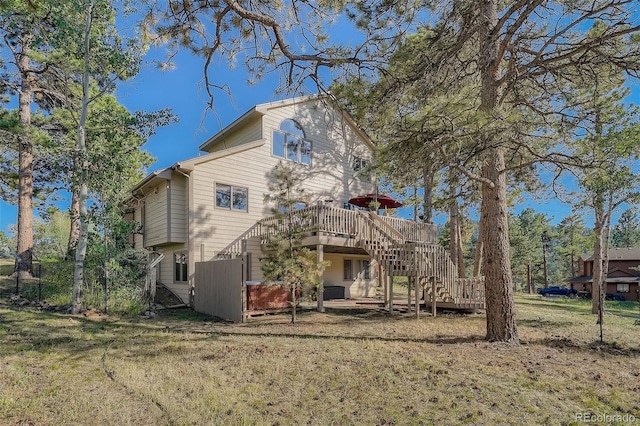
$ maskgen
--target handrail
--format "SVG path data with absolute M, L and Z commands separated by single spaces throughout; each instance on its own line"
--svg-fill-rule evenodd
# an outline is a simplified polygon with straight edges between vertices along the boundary
M 382 220 L 380 216 L 374 212 L 369 212 L 369 218 L 375 223 L 380 223 L 387 231 L 395 236 L 398 242 L 403 243 L 405 242 L 405 238 L 403 234 L 399 231 L 393 227 L 386 221 Z
M 217 258 L 225 258 L 234 257 L 242 253 L 242 241 L 252 237 L 261 236 L 262 233 L 261 228 L 261 223 L 262 222 L 258 221 L 220 251 L 216 255 Z
M 388 223 L 392 227 L 404 235 L 404 239 L 407 241 L 418 242 L 437 242 L 437 226 L 430 223 L 422 223 L 391 216 L 379 216 L 381 220 Z
M 371 217 L 360 211 L 357 211 L 360 218 L 364 218 L 364 223 L 367 223 L 371 229 L 376 230 L 392 244 L 398 247 L 402 245 L 405 241 L 399 240 L 392 236 L 390 231 L 396 231 L 390 228 L 385 224 L 384 228 L 378 225 Z M 360 237 L 366 233 L 363 228 L 360 233 L 359 231 Z M 378 238 L 369 238 L 372 240 L 378 240 Z

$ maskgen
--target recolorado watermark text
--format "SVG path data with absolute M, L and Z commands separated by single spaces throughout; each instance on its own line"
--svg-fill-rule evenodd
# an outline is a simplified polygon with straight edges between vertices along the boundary
M 579 422 L 588 423 L 596 423 L 600 424 L 605 423 L 633 423 L 640 422 L 640 417 L 637 417 L 632 414 L 598 414 L 587 412 L 580 413 L 575 413 L 574 416 L 575 421 Z

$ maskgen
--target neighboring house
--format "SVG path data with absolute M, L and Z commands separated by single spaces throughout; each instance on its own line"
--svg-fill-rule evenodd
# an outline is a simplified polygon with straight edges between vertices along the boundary
M 630 248 L 615 248 L 609 249 L 609 266 L 607 276 L 607 288 L 606 293 L 611 295 L 616 294 L 623 296 L 626 300 L 638 300 L 638 292 L 640 280 L 640 248 L 636 247 Z M 585 291 L 591 294 L 593 281 L 593 267 L 594 261 L 593 256 L 588 258 L 579 260 L 579 275 L 570 279 L 571 288 L 580 291 Z
M 417 254 L 416 242 L 409 250 L 403 246 L 404 260 L 389 264 L 389 245 L 383 255 L 381 245 L 364 238 L 365 228 L 370 236 L 375 228 L 381 233 L 378 238 L 392 238 L 396 245 L 394 253 L 398 253 L 399 245 L 414 241 L 428 242 L 433 247 L 435 240 L 435 226 L 392 218 L 372 218 L 345 208 L 350 197 L 375 192 L 373 180 L 363 172 L 363 166 L 372 161 L 374 145 L 349 115 L 333 107 L 329 97 L 310 96 L 257 105 L 201 145 L 202 156 L 178 162 L 169 167 L 150 174 L 133 188 L 131 217 L 142 225 L 142 232 L 133 236 L 134 246 L 162 253 L 164 257 L 158 269 L 157 281 L 171 290 L 187 304 L 193 304 L 194 293 L 205 294 L 205 282 L 196 282 L 196 262 L 206 263 L 218 259 L 238 256 L 241 251 L 245 259 L 242 281 L 259 282 L 262 278 L 260 260 L 264 257 L 260 221 L 270 216 L 271 206 L 263 202 L 274 168 L 281 160 L 296 164 L 306 190 L 313 196 L 309 207 L 314 213 L 315 230 L 305 242 L 330 264 L 323 276 L 324 286 L 335 294 L 348 298 L 373 296 L 381 278 L 379 271 L 386 269 L 384 275 L 391 275 L 389 268 L 403 269 L 406 276 L 408 256 Z M 421 248 L 425 263 L 430 269 L 442 250 Z M 440 268 L 449 271 L 449 261 Z M 219 280 L 217 272 L 214 277 L 203 281 Z

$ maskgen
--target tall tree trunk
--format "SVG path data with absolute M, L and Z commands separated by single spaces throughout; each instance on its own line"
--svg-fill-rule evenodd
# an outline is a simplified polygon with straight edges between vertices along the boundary
M 452 199 L 449 204 L 449 252 L 451 260 L 457 268 L 458 264 L 458 209 L 457 200 Z
M 85 129 L 89 103 L 89 65 L 90 39 L 94 1 L 92 0 L 88 9 L 85 25 L 84 56 L 83 89 L 83 96 L 78 131 L 76 174 L 79 178 L 79 236 L 75 254 L 74 269 L 74 275 L 72 297 L 72 313 L 77 314 L 82 310 L 83 304 L 84 264 L 87 249 L 88 237 L 88 213 L 87 208 L 88 192 L 88 188 L 86 180 L 87 166 L 87 159 L 86 134 Z
M 506 197 L 506 179 L 504 174 L 499 171 L 504 169 L 505 162 L 502 150 L 498 148 L 491 148 L 485 155 L 483 166 L 483 177 L 493 183 L 493 186 L 485 183 L 482 187 L 482 202 L 481 209 L 482 219 L 485 224 L 481 238 L 484 242 L 484 263 L 486 295 L 487 340 L 514 343 L 519 342 L 515 318 L 512 277 L 510 262 L 510 250 L 508 234 L 508 221 Z
M 72 186 L 72 195 L 70 207 L 70 224 L 69 237 L 67 251 L 67 256 L 72 256 L 77 246 L 78 241 L 80 232 L 79 224 L 80 208 L 79 193 L 79 189 L 75 183 Z M 78 164 L 76 159 L 75 163 Z
M 486 340 L 506 342 L 515 344 L 519 343 L 515 317 L 515 305 L 513 297 L 513 289 L 508 228 L 505 165 L 505 158 L 503 150 L 493 138 L 501 136 L 489 133 L 485 142 L 485 150 L 482 166 L 482 192 L 481 215 L 484 222 L 481 236 L 484 247 L 484 264 L 486 293 L 487 325 Z M 481 78 L 481 101 L 479 109 L 492 119 L 499 110 L 501 66 L 499 55 L 498 33 L 495 29 L 498 23 L 497 10 L 497 0 L 483 0 L 478 4 L 480 25 L 479 38 L 479 62 Z
M 591 288 L 592 304 L 592 313 L 595 314 L 599 313 L 601 290 L 601 284 L 603 280 L 603 247 L 604 211 L 604 207 L 600 201 L 601 196 L 597 195 L 595 203 L 595 215 L 594 230 L 595 238 L 593 258 L 592 284 Z
M 462 244 L 460 220 L 460 214 L 458 202 L 456 194 L 457 184 L 457 179 L 453 169 L 449 167 L 449 190 L 450 194 L 449 213 L 450 248 L 450 256 L 452 261 L 457 268 L 458 276 L 463 278 L 465 276 L 464 267 L 464 262 L 462 252 Z
M 424 190 L 423 199 L 423 222 L 428 223 L 432 223 L 433 218 L 432 214 L 434 173 L 431 164 L 423 164 L 423 192 Z
M 572 250 L 570 253 L 570 258 L 571 266 L 570 264 L 571 273 L 571 277 L 575 277 L 576 275 L 575 260 L 575 249 L 574 251 L 575 243 L 575 226 L 573 221 L 572 219 L 570 230 L 570 244 L 572 248 Z
M 463 246 L 462 239 L 462 229 L 460 219 L 460 214 L 458 217 L 457 235 L 458 245 L 457 243 L 458 271 L 458 276 L 461 278 L 465 278 L 466 274 L 464 260 Z
M 593 283 L 591 287 L 597 290 L 592 290 L 591 301 L 591 312 L 598 315 L 598 324 L 602 325 L 604 318 L 604 302 L 607 291 L 607 275 L 609 272 L 609 232 L 611 228 L 611 212 L 613 209 L 610 198 L 609 201 L 607 211 L 604 211 L 604 201 L 602 197 L 595 197 L 599 203 L 599 208 L 596 214 L 596 222 L 593 228 L 596 235 L 596 241 L 593 256 Z M 598 270 L 596 273 L 596 253 L 598 257 Z M 602 340 L 602 327 L 600 327 L 600 337 Z
M 475 277 L 479 277 L 482 271 L 483 257 L 483 253 L 484 249 L 482 235 L 483 237 L 483 221 L 481 216 L 478 222 L 478 235 L 475 248 L 474 257 L 474 262 L 472 276 Z
M 600 341 L 603 342 L 603 328 L 605 308 L 605 300 L 607 292 L 607 283 L 609 267 L 609 252 L 608 254 L 609 246 L 610 229 L 611 215 L 611 207 L 607 214 L 607 218 L 603 234 L 604 234 L 603 241 L 603 252 L 604 256 L 602 264 L 603 264 L 603 268 L 602 279 L 600 287 L 600 299 L 598 317 L 598 322 L 600 325 Z
M 22 80 L 18 95 L 19 101 L 18 113 L 19 121 L 22 127 L 22 133 L 19 137 L 19 168 L 18 172 L 19 184 L 18 204 L 17 247 L 16 272 L 20 278 L 31 278 L 33 269 L 32 265 L 33 259 L 33 207 L 32 203 L 33 191 L 33 145 L 31 137 L 31 105 L 34 89 L 34 82 L 30 67 L 30 51 L 28 47 L 31 37 L 24 38 L 22 55 L 18 57 L 17 64 Z
M 592 314 L 599 314 L 599 323 L 602 318 L 602 314 L 604 309 L 604 299 L 603 284 L 606 279 L 606 272 L 604 261 L 606 246 L 606 242 L 604 238 L 604 232 L 606 228 L 607 215 L 605 211 L 605 195 L 602 189 L 598 189 L 594 198 L 594 214 L 595 218 L 594 229 L 596 240 L 594 245 L 592 287 Z M 596 104 L 594 123 L 594 130 L 596 135 L 600 137 L 603 135 L 603 127 L 601 111 Z M 595 93 L 598 93 L 597 82 L 596 83 Z
M 417 196 L 418 190 L 418 186 L 417 184 L 413 186 L 413 218 L 414 222 L 418 222 L 418 218 L 419 212 L 418 214 L 419 209 L 419 205 Z

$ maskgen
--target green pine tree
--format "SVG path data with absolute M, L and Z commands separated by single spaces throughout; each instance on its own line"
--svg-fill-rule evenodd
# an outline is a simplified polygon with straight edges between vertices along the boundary
M 292 323 L 296 323 L 296 312 L 300 299 L 304 295 L 310 295 L 314 289 L 321 285 L 320 277 L 327 263 L 318 263 L 316 254 L 308 248 L 302 246 L 302 239 L 312 230 L 311 221 L 311 211 L 300 207 L 308 205 L 308 195 L 302 186 L 302 182 L 292 165 L 281 162 L 273 170 L 273 180 L 269 186 L 270 193 L 265 195 L 265 202 L 273 203 L 271 210 L 274 220 L 267 223 L 267 242 L 268 254 L 263 262 L 262 269 L 265 281 L 270 285 L 283 285 L 291 294 L 291 315 Z

